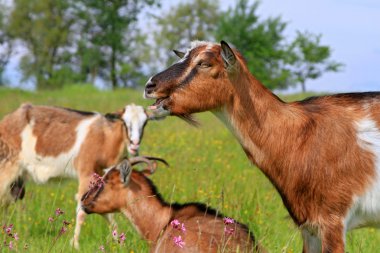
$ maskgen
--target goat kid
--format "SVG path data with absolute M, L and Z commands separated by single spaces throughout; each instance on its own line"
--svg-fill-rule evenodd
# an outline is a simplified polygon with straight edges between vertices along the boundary
M 79 183 L 77 196 L 78 208 L 73 243 L 75 247 L 79 248 L 79 236 L 81 224 L 84 222 L 85 214 L 79 207 L 80 201 L 79 197 L 88 190 L 89 182 L 94 172 L 102 175 L 102 170 L 118 163 L 126 146 L 132 155 L 137 154 L 144 128 L 147 122 L 148 116 L 145 112 L 143 107 L 134 105 L 127 105 L 122 111 L 104 116 L 98 113 L 80 111 L 64 108 L 44 106 L 36 106 L 29 104 L 23 104 L 15 111 L 4 117 L 0 124 L 1 145 L 0 150 L 1 158 L 0 163 L 5 163 L 0 170 L 0 201 L 4 204 L 9 204 L 10 200 L 15 199 L 11 192 L 20 191 L 19 178 L 27 174 L 37 183 L 45 183 L 49 178 L 61 176 L 78 177 Z
M 102 184 L 95 187 L 82 196 L 82 208 L 87 213 L 95 213 L 104 214 L 119 211 L 125 215 L 144 239 L 149 242 L 152 252 L 248 252 L 263 252 L 255 243 L 254 238 L 246 226 L 235 222 L 231 219 L 224 219 L 214 211 L 201 204 L 192 203 L 183 205 L 166 203 L 161 197 L 152 182 L 147 176 L 153 173 L 151 169 L 140 172 L 131 168 L 136 162 L 133 157 L 130 161 L 125 160 L 111 169 L 104 175 Z
M 187 118 L 193 113 L 211 110 L 231 130 L 242 146 L 249 159 L 260 168 L 278 190 L 286 207 L 294 221 L 302 230 L 304 252 L 344 252 L 346 231 L 365 226 L 379 226 L 380 220 L 380 92 L 355 93 L 341 94 L 310 98 L 303 101 L 288 103 L 284 102 L 261 84 L 249 71 L 242 55 L 222 40 L 221 44 L 206 42 L 194 42 L 186 53 L 175 52 L 182 60 L 150 78 L 145 89 L 145 97 L 157 99 L 151 109 L 159 117 L 174 115 Z

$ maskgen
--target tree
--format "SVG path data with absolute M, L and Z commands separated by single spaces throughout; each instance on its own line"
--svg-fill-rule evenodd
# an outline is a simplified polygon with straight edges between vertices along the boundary
M 166 62 L 167 65 L 173 62 L 176 57 L 172 54 L 168 54 L 168 49 L 170 50 L 188 47 L 190 41 L 197 40 L 214 40 L 213 34 L 217 26 L 217 21 L 219 18 L 218 1 L 204 0 L 193 0 L 185 3 L 180 3 L 161 15 L 162 17 L 155 16 L 156 22 L 159 28 L 154 33 L 154 39 L 156 43 L 155 53 L 159 64 Z
M 0 86 L 4 85 L 3 76 L 4 71 L 5 67 L 9 61 L 12 51 L 12 45 L 11 40 L 9 37 L 7 29 L 6 31 L 6 26 L 5 21 L 7 17 L 6 18 L 6 13 L 7 7 L 4 5 L 0 3 Z
M 101 77 L 104 81 L 110 81 L 113 88 L 117 87 L 120 80 L 126 85 L 125 78 L 126 65 L 128 65 L 128 73 L 139 73 L 142 64 L 139 58 L 138 52 L 134 53 L 138 48 L 136 42 L 140 40 L 141 34 L 138 29 L 137 24 L 137 17 L 141 10 L 146 6 L 151 6 L 156 4 L 158 0 L 109 0 L 103 1 L 85 0 L 81 0 L 76 2 L 77 17 L 80 24 L 79 32 L 80 36 L 78 44 L 77 59 L 80 66 L 82 77 L 90 75 L 92 80 L 97 76 Z
M 57 87 L 61 86 L 73 72 L 70 65 L 70 28 L 75 23 L 75 19 L 70 15 L 70 0 L 15 0 L 13 9 L 10 14 L 9 21 L 7 25 L 10 36 L 15 40 L 21 40 L 28 51 L 22 58 L 20 65 L 23 75 L 23 81 L 34 77 L 38 89 L 44 88 Z
M 287 48 L 284 42 L 284 37 L 283 33 L 287 24 L 282 21 L 280 17 L 266 19 L 261 21 L 256 13 L 260 2 L 249 4 L 248 0 L 239 0 L 235 6 L 222 13 L 215 35 L 218 40 L 224 40 L 232 44 L 242 52 L 247 62 L 249 70 L 265 85 L 271 89 L 288 87 L 291 83 L 291 74 L 287 64 Z
M 320 45 L 321 35 L 315 35 L 308 32 L 302 33 L 297 31 L 297 36 L 291 45 L 289 52 L 291 52 L 290 57 L 290 63 L 292 66 L 292 73 L 294 76 L 294 80 L 295 84 L 300 83 L 304 93 L 306 90 L 305 84 L 308 79 L 316 79 L 320 77 L 323 73 L 328 72 L 336 72 L 340 71 L 343 65 L 340 63 L 333 61 L 329 59 L 331 55 L 331 49 L 327 46 Z

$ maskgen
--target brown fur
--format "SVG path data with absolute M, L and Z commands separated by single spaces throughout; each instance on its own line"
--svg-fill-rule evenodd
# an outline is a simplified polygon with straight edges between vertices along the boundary
M 238 252 L 257 252 L 266 252 L 258 246 L 255 251 L 253 235 L 248 232 L 247 226 L 237 223 L 231 226 L 236 230 L 231 236 L 226 235 L 224 231 L 225 226 L 221 215 L 203 205 L 193 203 L 182 205 L 166 203 L 161 197 L 150 180 L 142 172 L 132 171 L 130 178 L 127 184 L 120 179 L 120 170 L 113 167 L 104 177 L 105 184 L 100 188 L 95 188 L 91 190 L 82 197 L 82 206 L 86 212 L 93 213 L 106 213 L 120 211 L 125 214 L 134 225 L 144 239 L 148 241 L 151 246 L 151 252 Z M 173 228 L 170 223 L 174 218 L 185 225 L 186 229 L 185 233 L 179 231 Z M 181 249 L 173 243 L 173 236 L 181 235 L 185 243 L 185 247 Z
M 1 184 L 0 193 L 0 200 L 5 205 L 11 201 L 11 192 L 16 190 L 21 191 L 24 189 L 17 186 L 12 188 L 11 185 L 18 177 L 26 173 L 19 165 L 20 161 L 19 154 L 22 148 L 21 145 L 22 141 L 21 134 L 26 127 L 31 127 L 32 131 L 32 135 L 36 138 L 36 143 L 35 147 L 27 147 L 35 150 L 37 159 L 42 159 L 47 157 L 54 158 L 71 150 L 76 142 L 77 134 L 76 128 L 82 121 L 93 117 L 94 120 L 89 127 L 84 140 L 77 153 L 75 153 L 73 163 L 79 182 L 77 197 L 83 195 L 88 189 L 89 182 L 93 173 L 103 174 L 102 170 L 115 164 L 119 161 L 129 140 L 127 130 L 119 112 L 115 113 L 115 117 L 104 116 L 97 113 L 77 111 L 72 109 L 44 106 L 36 106 L 29 104 L 25 104 L 20 106 L 17 110 L 7 115 L 0 123 L 0 161 L 1 169 L 0 180 Z M 74 245 L 78 247 L 78 240 L 80 228 L 80 224 L 84 222 L 84 214 L 77 212 L 77 225 L 74 238 Z M 54 166 L 51 170 L 55 170 Z
M 187 60 L 189 68 L 198 68 L 198 74 L 184 86 L 178 86 L 185 74 L 170 79 L 167 74 L 175 65 L 151 78 L 150 86 L 145 91 L 149 98 L 167 98 L 162 103 L 164 108 L 174 115 L 185 115 L 210 110 L 226 119 L 229 123 L 250 160 L 260 168 L 278 190 L 292 218 L 297 225 L 308 230 L 316 229 L 322 240 L 322 252 L 344 252 L 343 220 L 352 204 L 354 196 L 361 196 L 371 185 L 376 174 L 374 156 L 371 152 L 361 148 L 358 143 L 355 122 L 368 116 L 375 121 L 380 129 L 380 93 L 343 94 L 314 98 L 299 102 L 285 103 L 268 90 L 250 74 L 240 53 L 235 50 L 236 63 L 226 68 L 221 55 L 221 45 L 215 45 L 207 51 L 213 52 L 213 56 L 205 52 L 206 46 L 201 45 L 191 50 Z M 199 58 L 213 65 L 206 69 L 200 69 L 198 65 Z M 187 68 L 182 72 L 189 72 Z

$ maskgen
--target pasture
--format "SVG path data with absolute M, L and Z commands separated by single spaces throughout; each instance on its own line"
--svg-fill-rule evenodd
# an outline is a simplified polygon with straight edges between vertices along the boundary
M 270 252 L 301 252 L 302 246 L 300 234 L 287 213 L 277 192 L 260 170 L 250 164 L 239 144 L 224 126 L 211 113 L 203 113 L 196 116 L 201 124 L 199 128 L 192 127 L 178 118 L 170 117 L 163 121 L 153 121 L 148 123 L 141 145 L 140 154 L 160 157 L 169 161 L 170 167 L 160 166 L 152 179 L 165 200 L 172 202 L 202 202 L 230 217 L 248 225 L 254 233 L 257 240 Z M 74 200 L 77 184 L 77 180 L 57 178 L 44 185 L 37 185 L 28 181 L 25 198 L 10 207 L 6 225 L 13 224 L 12 230 L 18 234 L 19 240 L 13 242 L 14 250 L 20 252 L 77 252 L 68 244 L 72 237 L 76 204 Z M 112 112 L 132 102 L 146 106 L 153 102 L 142 98 L 142 91 L 123 89 L 112 91 L 99 91 L 89 86 L 69 86 L 62 90 L 38 92 L 38 93 L 0 88 L 0 118 L 18 107 L 22 102 L 31 102 L 35 104 L 55 105 L 90 111 Z M 123 245 L 113 241 L 111 232 L 106 222 L 101 216 L 95 215 L 88 216 L 82 230 L 80 240 L 81 252 L 101 252 L 100 247 L 104 246 L 106 252 L 148 252 L 148 247 L 122 215 L 118 214 L 116 218 L 119 226 L 118 233 L 124 232 L 127 236 Z M 372 228 L 349 232 L 347 238 L 347 252 L 378 252 L 380 239 L 380 231 Z M 60 232 L 63 220 L 70 222 L 66 232 Z M 9 243 L 9 238 L 3 229 L 0 238 Z M 54 214 L 58 207 L 65 212 L 58 217 Z M 304 96 L 287 96 L 286 100 L 300 99 Z M 0 244 L 1 252 L 6 252 L 8 247 Z M 49 217 L 55 217 L 54 222 L 49 222 Z

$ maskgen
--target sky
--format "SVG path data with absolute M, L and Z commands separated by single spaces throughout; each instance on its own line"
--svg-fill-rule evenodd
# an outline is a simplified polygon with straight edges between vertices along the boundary
M 298 29 L 300 32 L 307 31 L 317 34 L 322 34 L 322 44 L 329 45 L 332 49 L 332 59 L 341 62 L 345 65 L 342 72 L 334 73 L 327 73 L 317 80 L 307 81 L 306 86 L 307 90 L 321 92 L 344 92 L 367 91 L 380 91 L 380 0 L 320 0 L 316 1 L 294 0 L 262 0 L 258 12 L 262 18 L 281 16 L 283 21 L 289 22 L 285 34 L 290 38 L 294 37 Z M 8 68 L 6 74 L 12 83 L 17 83 L 20 75 L 16 72 L 17 57 L 15 57 Z M 164 11 L 181 1 L 166 0 L 162 0 L 162 7 Z M 219 0 L 222 9 L 226 10 L 236 2 L 232 0 Z M 288 90 L 288 92 L 300 92 L 300 87 Z
M 263 18 L 281 16 L 282 20 L 289 23 L 284 34 L 293 39 L 297 30 L 302 31 L 308 31 L 315 34 L 322 34 L 321 43 L 332 47 L 332 59 L 342 63 L 345 65 L 342 71 L 337 73 L 327 73 L 317 80 L 311 80 L 306 83 L 307 90 L 322 92 L 344 92 L 367 91 L 380 91 L 380 0 L 319 0 L 315 1 L 295 0 L 262 0 L 257 13 Z M 222 10 L 226 10 L 237 2 L 233 0 L 219 0 Z M 184 1 L 163 0 L 162 5 L 164 9 L 168 9 L 177 3 Z M 302 87 L 299 87 L 288 90 L 288 92 L 300 92 Z

